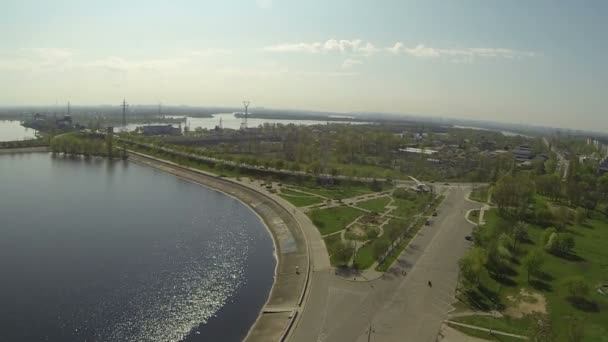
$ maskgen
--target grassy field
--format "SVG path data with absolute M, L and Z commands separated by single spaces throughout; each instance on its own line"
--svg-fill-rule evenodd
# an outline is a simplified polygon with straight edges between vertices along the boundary
M 490 192 L 490 187 L 488 186 L 484 186 L 482 187 L 478 187 L 476 188 L 471 192 L 470 199 L 479 202 L 485 203 L 489 200 L 488 199 Z
M 351 207 L 343 206 L 327 209 L 319 209 L 308 213 L 308 215 L 319 230 L 323 236 L 344 229 L 347 225 L 355 220 L 359 216 L 365 214 L 362 211 Z
M 547 309 L 557 341 L 566 341 L 570 324 L 573 317 L 582 319 L 584 323 L 585 341 L 608 341 L 608 297 L 600 295 L 595 289 L 599 283 L 608 283 L 608 250 L 605 245 L 608 240 L 608 217 L 594 211 L 593 218 L 581 225 L 570 225 L 567 230 L 574 236 L 576 245 L 573 253 L 567 256 L 559 256 L 543 251 L 545 261 L 541 268 L 542 274 L 537 277 L 533 277 L 531 283 L 527 282 L 527 274 L 520 261 L 527 253 L 533 249 L 542 247 L 542 236 L 544 229 L 534 225 L 528 225 L 528 243 L 522 243 L 519 252 L 509 266 L 511 271 L 499 277 L 490 274 L 485 268 L 481 275 L 482 290 L 475 291 L 476 301 L 470 303 L 484 309 L 490 309 L 495 305 L 492 300 L 497 298 L 500 305 L 507 306 L 514 304 L 506 298 L 517 295 L 521 289 L 542 294 L 547 302 Z M 494 209 L 486 212 L 486 225 L 482 226 L 480 232 L 482 239 L 486 239 L 512 227 L 514 223 L 500 217 Z M 586 302 L 573 301 L 569 294 L 567 284 L 568 279 L 581 276 L 591 289 Z M 499 324 L 513 325 L 513 320 L 505 321 Z M 477 322 L 483 324 L 488 322 Z
M 432 199 L 432 195 L 420 193 L 415 195 L 408 199 L 399 198 L 395 198 L 394 204 L 397 208 L 390 213 L 393 215 L 403 217 L 410 217 L 416 214 L 421 212 Z
M 372 251 L 373 247 L 373 242 L 369 242 L 357 250 L 354 262 L 357 266 L 358 269 L 366 269 L 372 266 L 375 261 Z
M 296 191 L 292 191 L 288 189 L 281 189 L 281 193 L 280 196 L 288 201 L 297 207 L 302 207 L 320 203 L 323 202 L 323 199 L 316 196 L 304 194 Z
M 372 192 L 369 186 L 365 185 L 345 185 L 343 186 L 335 186 L 326 188 L 320 187 L 297 187 L 296 189 L 321 196 L 326 198 L 333 199 L 343 199 L 362 195 L 367 194 Z
M 335 234 L 328 236 L 324 237 L 325 242 L 328 252 L 330 256 L 330 261 L 332 265 L 336 264 L 335 259 L 334 261 L 333 256 L 335 253 L 335 249 L 338 243 L 341 241 L 340 234 Z
M 362 202 L 357 203 L 356 206 L 365 209 L 369 210 L 372 212 L 379 213 L 383 213 L 385 210 L 385 206 L 390 202 L 390 198 L 388 197 L 382 197 L 380 198 L 374 199 Z
M 463 317 L 458 317 L 451 319 L 452 321 L 486 328 L 508 333 L 516 334 L 525 336 L 529 333 L 532 321 L 528 318 L 514 319 L 507 317 L 498 319 L 498 318 L 486 316 L 467 316 Z
M 467 335 L 491 341 L 512 342 L 521 342 L 522 340 L 517 338 L 506 336 L 495 334 L 491 334 L 487 332 L 460 326 L 453 324 L 448 324 L 449 326 Z M 458 321 L 455 318 L 454 321 Z
M 476 209 L 471 211 L 470 210 L 469 217 L 468 215 L 469 220 L 474 221 L 472 222 L 478 223 L 479 221 L 480 210 Z

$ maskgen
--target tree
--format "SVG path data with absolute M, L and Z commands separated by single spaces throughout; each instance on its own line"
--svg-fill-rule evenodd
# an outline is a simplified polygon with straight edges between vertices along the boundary
M 382 238 L 375 240 L 372 245 L 372 252 L 376 260 L 380 258 L 387 250 L 391 243 L 387 240 Z
M 574 237 L 570 234 L 559 234 L 558 239 L 558 247 L 559 251 L 563 254 L 568 254 L 572 252 L 572 250 L 575 246 L 575 242 Z
M 527 240 L 528 236 L 527 229 L 528 231 L 528 226 L 525 222 L 521 221 L 519 221 L 515 226 L 513 230 L 514 250 L 517 250 L 520 243 L 526 240 Z
M 563 231 L 565 229 L 569 222 L 569 216 L 568 209 L 564 206 L 560 206 L 554 213 L 554 217 L 556 226 L 558 230 Z
M 542 236 L 542 241 L 543 245 L 546 245 L 549 241 L 549 240 L 553 233 L 556 233 L 557 231 L 554 227 L 550 227 L 546 229 L 545 229 Z
M 608 200 L 608 173 L 606 173 L 600 177 L 599 178 L 597 182 L 599 186 L 597 186 L 600 197 L 604 200 Z
M 494 189 L 493 198 L 497 205 L 499 210 L 504 213 L 508 213 L 517 217 L 522 218 L 526 210 L 533 199 L 535 188 L 534 184 L 528 176 L 519 174 L 515 177 L 510 175 L 505 176 L 498 181 Z
M 477 247 L 473 247 L 459 262 L 460 274 L 462 278 L 462 283 L 466 289 L 470 289 L 479 284 L 479 278 L 484 266 L 487 261 L 487 257 L 486 253 L 484 249 Z
M 580 207 L 575 210 L 574 219 L 577 225 L 580 225 L 584 223 L 587 215 L 585 210 L 582 208 Z
M 585 298 L 588 294 L 590 290 L 588 285 L 585 281 L 583 277 L 574 277 L 566 280 L 566 286 L 571 297 L 580 299 Z
M 502 247 L 510 251 L 514 250 L 515 245 L 514 240 L 512 237 L 505 233 L 502 233 L 499 237 L 498 241 L 499 245 L 499 247 Z
M 558 251 L 559 249 L 559 238 L 557 233 L 552 233 L 547 240 L 545 247 L 546 250 L 554 253 Z
M 522 262 L 524 267 L 527 271 L 527 279 L 529 283 L 530 277 L 538 274 L 542 265 L 544 262 L 544 255 L 542 251 L 537 249 L 534 249 L 525 256 Z
M 355 250 L 353 244 L 346 243 L 342 241 L 338 241 L 334 249 L 334 261 L 339 265 L 348 265 L 352 257 Z

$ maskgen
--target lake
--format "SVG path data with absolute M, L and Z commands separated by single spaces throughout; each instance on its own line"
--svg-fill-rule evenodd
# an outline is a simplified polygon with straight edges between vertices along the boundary
M 30 139 L 35 139 L 35 130 L 21 126 L 20 121 L 12 120 L 0 120 L 0 141 L 12 141 Z
M 0 275 L 0 341 L 181 341 L 240 341 L 251 327 L 267 298 L 272 285 L 275 265 L 272 241 L 259 217 L 240 202 L 221 193 L 133 163 L 100 159 L 70 158 L 43 153 L 0 155 Z

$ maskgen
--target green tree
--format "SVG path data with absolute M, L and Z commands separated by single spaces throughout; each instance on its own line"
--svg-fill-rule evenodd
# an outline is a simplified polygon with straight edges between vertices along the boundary
M 509 175 L 505 176 L 498 181 L 494 189 L 493 198 L 496 203 L 498 208 L 501 212 L 510 214 L 523 219 L 526 210 L 532 201 L 534 196 L 535 190 L 534 184 L 528 176 L 519 173 L 516 177 Z
M 587 214 L 585 210 L 582 208 L 580 207 L 575 210 L 574 219 L 577 225 L 580 225 L 584 223 L 587 216 Z
M 339 265 L 348 265 L 354 253 L 355 249 L 354 245 L 351 243 L 346 243 L 342 241 L 338 241 L 334 249 L 334 261 Z
M 569 295 L 572 297 L 581 299 L 586 297 L 589 293 L 590 289 L 588 284 L 586 282 L 583 277 L 574 277 L 567 280 L 565 284 L 568 290 Z
M 549 242 L 549 240 L 552 235 L 552 234 L 557 233 L 557 231 L 554 227 L 550 227 L 546 229 L 545 229 L 542 236 L 542 244 L 545 245 Z
M 546 250 L 554 253 L 558 251 L 559 249 L 559 238 L 557 233 L 552 233 L 548 238 L 545 247 Z
M 530 282 L 530 276 L 534 276 L 538 274 L 544 262 L 544 255 L 542 251 L 538 249 L 534 249 L 527 254 L 522 261 L 523 266 L 527 271 L 527 281 Z
M 375 240 L 372 245 L 372 252 L 376 260 L 380 258 L 387 250 L 391 243 L 387 240 L 383 238 L 382 238 Z
M 459 268 L 463 286 L 468 290 L 478 285 L 481 273 L 487 261 L 487 257 L 486 253 L 484 249 L 478 247 L 474 247 L 462 258 L 459 261 Z
M 559 252 L 565 254 L 571 253 L 572 251 L 575 246 L 575 242 L 574 237 L 570 234 L 559 234 L 558 245 Z
M 606 173 L 600 177 L 599 178 L 597 182 L 598 184 L 598 193 L 599 191 L 600 197 L 604 200 L 608 200 L 608 173 Z
M 528 224 L 522 221 L 518 221 L 513 230 L 514 250 L 518 249 L 520 243 L 526 241 L 528 237 Z

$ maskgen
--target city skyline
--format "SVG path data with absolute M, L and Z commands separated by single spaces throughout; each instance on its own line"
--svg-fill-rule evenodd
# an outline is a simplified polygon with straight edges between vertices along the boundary
M 540 1 L 523 7 L 515 4 L 468 1 L 456 3 L 384 1 L 373 3 L 361 1 L 310 2 L 252 0 L 242 1 L 197 3 L 193 1 L 167 2 L 160 1 L 132 2 L 126 5 L 111 1 L 84 4 L 74 1 L 60 1 L 43 3 L 8 1 L 2 14 L 0 55 L 1 89 L 0 105 L 52 105 L 69 101 L 78 105 L 112 104 L 127 97 L 131 103 L 163 103 L 179 105 L 237 107 L 244 98 L 252 99 L 252 106 L 337 112 L 380 112 L 518 123 L 608 132 L 605 120 L 606 106 L 602 95 L 606 93 L 608 72 L 602 61 L 608 47 L 601 34 L 608 29 L 602 19 L 608 8 L 603 2 L 576 3 Z

